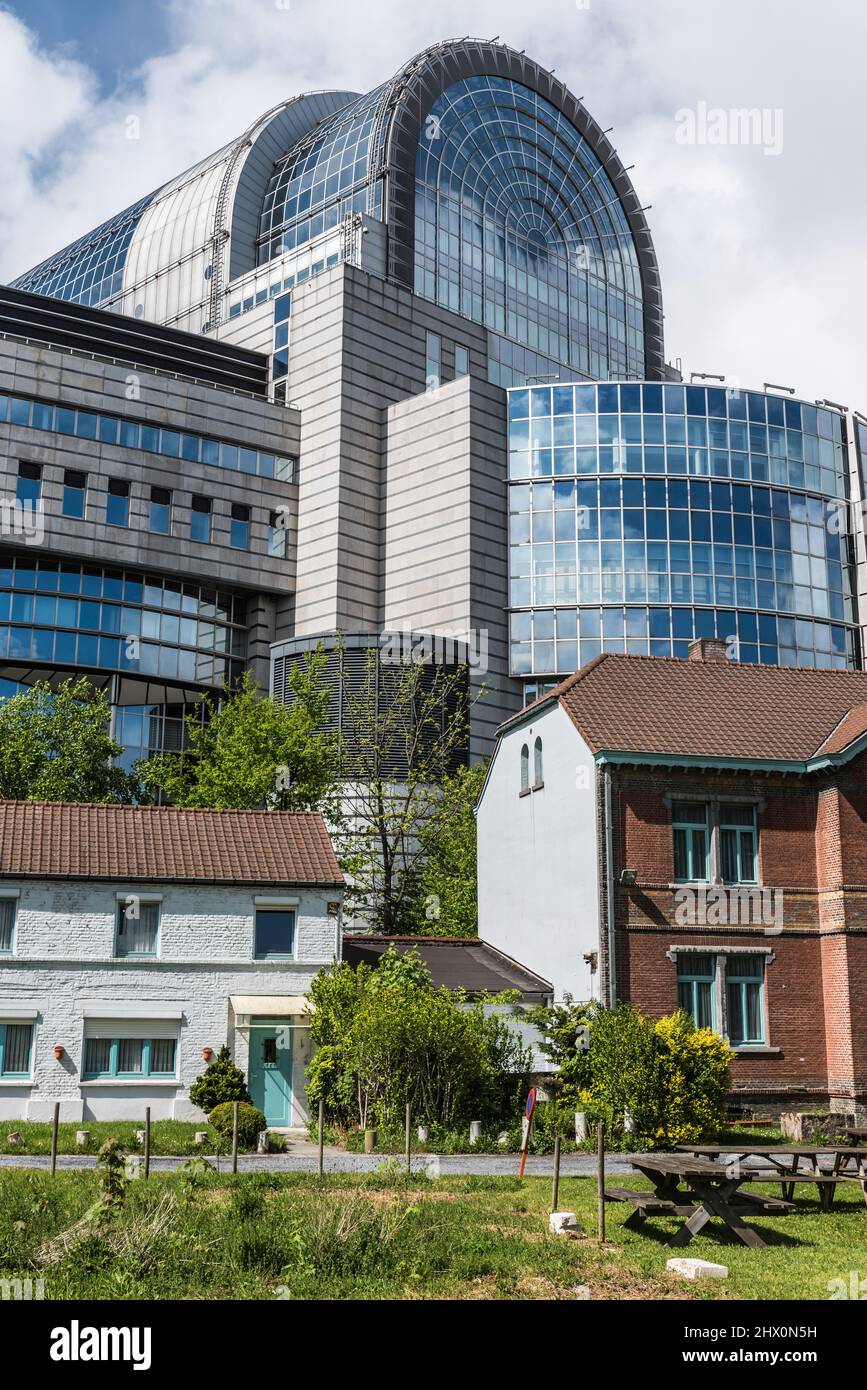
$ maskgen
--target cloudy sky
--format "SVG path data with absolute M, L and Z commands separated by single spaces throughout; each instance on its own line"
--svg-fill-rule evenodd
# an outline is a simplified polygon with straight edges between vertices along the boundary
M 446 36 L 498 37 L 557 72 L 611 134 L 645 204 L 661 267 L 669 360 L 681 359 L 685 371 L 720 373 L 749 386 L 772 381 L 867 411 L 867 276 L 865 272 L 866 183 L 860 166 L 867 6 L 856 0 L 609 0 L 440 0 L 424 7 L 399 0 L 59 0 L 0 0 L 0 281 L 8 280 L 227 141 L 272 104 L 300 91 L 329 87 L 368 91 L 417 51 Z M 747 109 L 762 113 L 748 140 L 732 113 Z

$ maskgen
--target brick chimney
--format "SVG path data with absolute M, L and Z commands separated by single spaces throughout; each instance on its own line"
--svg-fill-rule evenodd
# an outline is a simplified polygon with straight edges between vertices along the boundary
M 727 660 L 727 645 L 724 640 L 704 637 L 692 641 L 688 647 L 688 661 L 719 662 Z

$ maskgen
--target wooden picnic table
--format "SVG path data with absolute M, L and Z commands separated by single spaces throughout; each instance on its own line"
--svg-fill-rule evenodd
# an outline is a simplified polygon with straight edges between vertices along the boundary
M 860 1141 L 867 1141 L 867 1128 L 846 1127 L 844 1131 L 847 1140 L 852 1141 L 857 1144 Z
M 726 1165 L 701 1156 L 691 1156 L 687 1153 L 661 1154 L 652 1153 L 631 1156 L 631 1165 L 653 1184 L 653 1193 L 635 1192 L 620 1188 L 605 1189 L 606 1200 L 630 1202 L 635 1208 L 624 1224 L 631 1229 L 639 1228 L 652 1214 L 684 1216 L 685 1220 L 668 1243 L 672 1247 L 683 1247 L 714 1217 L 721 1219 L 746 1246 L 764 1247 L 765 1243 L 761 1236 L 744 1222 L 743 1218 L 767 1214 L 782 1215 L 794 1209 L 791 1201 L 741 1191 L 743 1185 L 753 1180 L 751 1173 L 741 1165 Z
M 823 1144 L 819 1145 L 767 1145 L 746 1143 L 742 1145 L 677 1145 L 677 1151 L 718 1160 L 724 1156 L 729 1165 L 746 1160 L 756 1160 L 745 1165 L 752 1180 L 780 1181 L 783 1199 L 792 1200 L 796 1181 L 816 1184 L 822 1211 L 830 1211 L 837 1185 L 847 1182 L 858 1182 L 867 1204 L 867 1148 L 856 1148 L 846 1145 Z M 821 1158 L 830 1158 L 830 1166 L 821 1164 Z

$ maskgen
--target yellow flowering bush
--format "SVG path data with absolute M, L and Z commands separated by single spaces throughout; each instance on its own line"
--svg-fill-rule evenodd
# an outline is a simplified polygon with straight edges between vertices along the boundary
M 681 1011 L 654 1022 L 630 1004 L 619 1004 L 613 1009 L 600 1011 L 590 1024 L 590 1057 L 593 1099 L 618 1129 L 627 1111 L 633 1122 L 636 1145 L 654 1148 L 669 1148 L 679 1143 L 690 1143 L 718 1130 L 724 1122 L 730 1081 L 731 1048 L 710 1029 L 697 1029 L 689 1015 Z

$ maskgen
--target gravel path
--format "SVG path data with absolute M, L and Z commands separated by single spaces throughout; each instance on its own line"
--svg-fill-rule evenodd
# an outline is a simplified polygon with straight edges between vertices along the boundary
M 427 1170 L 431 1177 L 474 1174 L 512 1176 L 518 1172 L 519 1156 L 515 1154 L 455 1155 L 439 1156 L 427 1154 L 413 1156 L 413 1171 Z M 293 1144 L 289 1153 L 272 1155 L 239 1155 L 239 1172 L 316 1172 L 317 1158 L 315 1144 Z M 402 1155 L 348 1153 L 338 1149 L 325 1149 L 325 1172 L 374 1172 L 391 1159 L 402 1164 Z M 595 1176 L 597 1159 L 594 1154 L 571 1153 L 562 1155 L 561 1176 Z M 50 1165 L 49 1155 L 0 1155 L 0 1168 L 47 1169 Z M 91 1155 L 58 1155 L 58 1170 L 78 1170 L 94 1168 L 97 1159 Z M 551 1176 L 552 1156 L 531 1156 L 527 1160 L 526 1173 L 533 1176 Z M 606 1158 L 606 1173 L 626 1173 L 631 1171 L 628 1154 L 608 1154 Z M 184 1165 L 188 1157 L 151 1157 L 152 1171 L 170 1171 Z M 229 1158 L 208 1156 L 208 1161 L 222 1171 L 229 1171 Z

